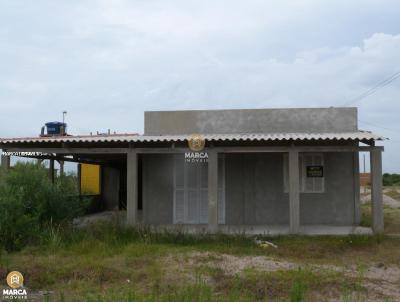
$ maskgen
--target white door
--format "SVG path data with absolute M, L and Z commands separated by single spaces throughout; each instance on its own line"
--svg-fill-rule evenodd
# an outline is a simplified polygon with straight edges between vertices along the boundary
M 208 224 L 208 163 L 187 163 L 182 155 L 175 155 L 174 174 L 174 223 L 195 224 Z M 225 224 L 225 186 L 224 159 L 222 156 L 219 160 L 218 201 L 218 219 L 220 224 Z
M 189 164 L 185 164 L 184 174 L 185 174 L 186 185 L 185 188 L 185 207 L 184 205 L 185 210 L 184 223 L 193 224 L 199 223 L 199 193 L 198 195 L 199 187 L 199 171 L 198 166 L 202 164 L 195 163 L 197 164 Z
M 174 216 L 174 222 L 179 224 L 184 223 L 185 213 L 185 177 L 184 160 L 177 156 L 174 159 Z

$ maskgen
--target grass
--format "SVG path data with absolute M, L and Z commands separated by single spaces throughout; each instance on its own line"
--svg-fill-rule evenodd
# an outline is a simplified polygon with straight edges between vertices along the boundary
M 400 234 L 400 208 L 395 209 L 393 208 L 386 208 L 384 209 L 385 223 L 385 232 L 389 234 Z
M 330 292 L 333 288 L 338 290 L 365 293 L 365 289 L 361 287 L 356 280 L 346 277 L 341 272 L 332 272 L 328 270 L 321 270 L 317 271 L 306 268 L 302 269 L 280 270 L 272 272 L 262 272 L 254 270 L 249 270 L 240 276 L 228 276 L 223 274 L 219 278 L 215 278 L 217 287 L 217 290 L 224 292 L 225 294 L 238 292 L 246 296 L 251 297 L 251 301 L 320 301 L 319 292 Z
M 385 190 L 385 195 L 386 195 L 396 200 L 400 201 L 400 188 L 397 186 L 390 186 L 392 187 L 387 187 L 386 186 L 387 190 Z
M 60 223 L 65 219 L 45 220 L 34 229 L 21 222 L 19 229 L 15 228 L 15 219 L 6 215 L 12 223 L 4 223 L 8 228 L 2 235 L 26 231 L 23 243 L 9 249 L 10 254 L 0 248 L 0 280 L 4 281 L 8 272 L 14 270 L 22 272 L 29 294 L 40 295 L 42 301 L 197 301 L 201 302 L 228 301 L 236 302 L 255 301 L 325 301 L 330 299 L 346 301 L 365 301 L 374 289 L 368 288 L 366 274 L 371 266 L 375 269 L 398 266 L 400 262 L 400 240 L 386 235 L 390 233 L 400 233 L 400 209 L 391 209 L 385 207 L 385 236 L 321 236 L 317 237 L 291 236 L 257 238 L 270 241 L 279 247 L 264 248 L 255 244 L 254 239 L 240 235 L 207 234 L 191 235 L 180 232 L 155 232 L 149 227 L 124 228 L 117 220 L 111 223 L 100 223 L 84 229 L 77 229 Z M 368 227 L 371 223 L 371 209 L 367 205 L 362 207 L 362 224 Z M 30 180 L 27 186 L 36 192 L 37 184 L 31 182 L 36 177 L 29 177 L 23 170 L 19 177 Z M 46 213 L 59 208 L 59 201 L 50 204 L 58 207 L 50 207 Z M 7 205 L 15 212 L 15 203 L 10 199 Z M 397 198 L 397 190 L 387 190 L 393 198 Z M 381 293 L 377 300 L 390 299 Z M 47 183 L 45 171 L 38 168 Z M 65 210 L 55 211 L 63 218 Z M 25 213 L 25 203 L 21 203 L 21 212 Z M 29 200 L 31 194 L 27 194 L 21 201 Z M 69 203 L 65 201 L 63 209 L 68 209 Z M 3 235 L 3 243 L 11 243 Z M 37 166 L 28 166 L 36 171 Z M 43 217 L 54 217 L 44 213 Z
M 276 244 L 278 248 L 263 248 L 256 245 L 253 239 L 241 235 L 229 236 L 221 234 L 196 236 L 177 232 L 173 233 L 168 232 L 156 233 L 148 227 L 124 228 L 117 221 L 112 223 L 100 223 L 85 229 L 75 229 L 65 226 L 52 225 L 44 234 L 41 241 L 18 252 L 7 253 L 0 251 L 0 279 L 4 280 L 8 271 L 17 270 L 23 273 L 26 285 L 31 293 L 45 292 L 42 301 L 197 301 L 201 302 L 228 301 L 325 301 L 332 298 L 344 301 L 365 301 L 369 293 L 364 285 L 366 269 L 372 265 L 392 266 L 400 264 L 400 240 L 385 236 L 321 236 L 317 237 L 295 236 L 267 237 L 263 238 Z M 300 265 L 299 267 L 270 271 L 261 271 L 251 266 L 238 273 L 228 273 L 219 265 L 226 255 L 233 255 L 237 262 L 249 257 L 264 256 L 277 261 L 287 261 Z M 400 210 L 384 207 L 385 233 L 400 233 Z M 371 224 L 370 205 L 362 205 L 362 224 L 367 226 Z M 355 276 L 348 276 L 343 270 L 350 267 L 358 268 Z M 388 297 L 381 296 L 382 300 L 391 301 Z M 333 265 L 342 269 L 330 269 Z
M 400 234 L 400 208 L 393 208 L 385 206 L 384 207 L 384 216 L 385 228 L 384 230 L 385 234 Z M 363 204 L 361 207 L 361 225 L 370 227 L 372 223 L 371 212 L 371 205 L 369 204 Z
M 69 229 L 54 227 L 39 245 L 26 248 L 21 251 L 8 254 L 3 252 L 0 258 L 0 279 L 4 280 L 7 272 L 11 270 L 21 271 L 25 278 L 25 283 L 31 292 L 48 291 L 47 301 L 321 301 L 321 294 L 346 297 L 365 296 L 365 291 L 359 278 L 346 276 L 341 272 L 322 269 L 316 271 L 308 267 L 310 264 L 366 267 L 374 262 L 383 262 L 387 265 L 400 263 L 400 240 L 377 236 L 317 237 L 287 236 L 267 239 L 278 245 L 278 249 L 257 247 L 251 239 L 243 236 L 209 235 L 196 236 L 180 233 L 167 233 L 155 234 L 149 228 L 126 229 L 114 224 L 100 224 L 84 230 Z M 248 256 L 267 256 L 278 261 L 290 261 L 303 264 L 304 268 L 265 272 L 249 269 L 240 274 L 228 274 L 215 265 L 225 254 L 234 255 L 239 259 Z M 199 252 L 201 257 L 192 256 Z

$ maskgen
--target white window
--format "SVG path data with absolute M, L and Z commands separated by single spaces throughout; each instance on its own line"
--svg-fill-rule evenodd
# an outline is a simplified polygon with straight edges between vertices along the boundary
M 204 224 L 208 223 L 208 164 L 199 162 L 195 163 L 187 163 L 182 155 L 176 155 L 174 162 L 174 223 L 197 224 Z M 219 177 L 218 182 L 218 220 L 220 224 L 225 224 L 225 187 L 224 158 L 220 157 L 218 161 L 218 173 Z
M 307 193 L 324 193 L 324 168 L 323 153 L 304 153 L 299 155 L 299 178 L 300 192 Z M 288 154 L 284 154 L 283 166 L 284 182 L 284 192 L 289 193 L 289 171 Z

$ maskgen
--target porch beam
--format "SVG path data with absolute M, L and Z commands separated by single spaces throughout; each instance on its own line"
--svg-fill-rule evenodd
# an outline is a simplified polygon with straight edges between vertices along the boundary
M 32 153 L 34 152 L 48 154 L 124 154 L 128 152 L 128 148 L 98 148 L 94 147 L 94 148 L 89 147 L 85 148 L 53 148 L 49 147 L 45 148 L 29 147 L 11 147 L 7 148 L 7 152 L 28 152 Z
M 259 153 L 278 152 L 282 152 L 286 153 L 293 149 L 299 152 L 358 152 L 375 150 L 375 149 L 383 151 L 385 149 L 380 146 L 312 146 L 247 146 L 231 146 L 227 147 L 208 147 L 204 149 L 204 152 L 210 152 L 210 150 L 214 150 L 220 153 Z M 157 148 L 137 148 L 137 153 L 144 153 L 148 154 L 157 153 L 179 153 L 194 152 L 187 148 L 178 148 L 161 147 Z
M 138 167 L 138 158 L 136 150 L 132 147 L 129 147 L 127 155 L 127 225 L 133 225 L 137 223 L 137 218 L 138 196 L 138 171 L 137 173 Z
M 43 160 L 50 159 L 48 160 L 53 159 L 58 161 L 69 162 L 79 163 L 96 164 L 102 164 L 107 161 L 103 160 L 90 160 L 75 158 L 70 158 L 62 156 L 55 156 L 51 155 L 49 156 L 45 155 L 47 156 L 18 156 L 21 157 L 26 158 L 37 159 L 38 164 L 43 162 Z
M 299 233 L 300 223 L 300 200 L 299 177 L 299 152 L 294 149 L 289 151 L 289 206 L 290 228 L 290 233 L 295 234 Z
M 239 146 L 237 147 L 215 147 L 216 150 L 221 153 L 249 153 L 254 152 L 258 153 L 267 152 L 288 152 L 292 150 L 299 152 L 359 152 L 366 151 L 379 150 L 383 151 L 384 148 L 380 146 L 369 147 L 371 146 L 288 146 L 284 147 L 276 146 Z
M 370 152 L 371 183 L 371 190 L 372 212 L 372 226 L 374 233 L 382 233 L 384 230 L 383 200 L 382 191 L 382 154 L 380 150 L 374 150 Z
M 214 150 L 209 150 L 208 153 L 208 231 L 215 234 L 218 230 L 218 153 Z
M 221 147 L 205 148 L 203 152 L 208 152 L 210 149 L 215 150 L 219 153 L 230 153 L 273 152 L 288 152 L 293 148 L 300 152 L 363 152 L 361 151 L 369 152 L 373 150 L 379 150 L 384 151 L 383 146 L 293 146 L 295 147 L 287 146 L 230 146 L 228 147 Z M 8 147 L 6 151 L 15 152 L 37 152 L 49 154 L 125 154 L 128 152 L 128 148 L 112 148 L 114 147 L 106 148 L 89 147 L 83 148 L 53 148 L 49 147 L 45 148 L 31 147 Z M 188 148 L 181 148 L 161 147 L 153 148 L 136 148 L 136 152 L 139 154 L 144 153 L 178 153 L 193 152 Z

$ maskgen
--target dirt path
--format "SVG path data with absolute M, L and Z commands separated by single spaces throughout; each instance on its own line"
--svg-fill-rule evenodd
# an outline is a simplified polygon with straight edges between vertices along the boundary
M 400 208 L 400 201 L 397 200 L 392 198 L 393 197 L 388 196 L 384 194 L 383 197 L 383 204 L 388 206 L 392 208 Z
M 381 263 L 376 263 L 366 268 L 361 269 L 355 266 L 344 267 L 332 265 L 301 264 L 282 260 L 277 260 L 263 256 L 237 256 L 204 252 L 195 252 L 186 257 L 186 265 L 189 265 L 188 269 L 201 265 L 205 265 L 222 270 L 227 275 L 239 275 L 246 270 L 250 269 L 262 272 L 272 272 L 282 270 L 295 270 L 301 268 L 309 269 L 317 271 L 330 271 L 343 273 L 345 276 L 359 279 L 363 287 L 367 288 L 368 294 L 368 301 L 382 301 L 382 297 L 386 297 L 390 298 L 394 301 L 400 301 L 400 267 L 395 265 L 387 266 Z M 334 298 L 330 301 L 340 301 Z M 182 268 L 182 262 L 178 265 Z
M 383 204 L 389 207 L 394 208 L 400 208 L 400 201 L 393 198 L 385 194 L 385 189 L 383 192 Z M 360 197 L 362 205 L 363 204 L 370 203 L 371 201 L 371 197 L 370 192 L 369 190 L 367 194 L 364 194 L 362 191 Z M 387 190 L 386 191 L 387 193 Z

